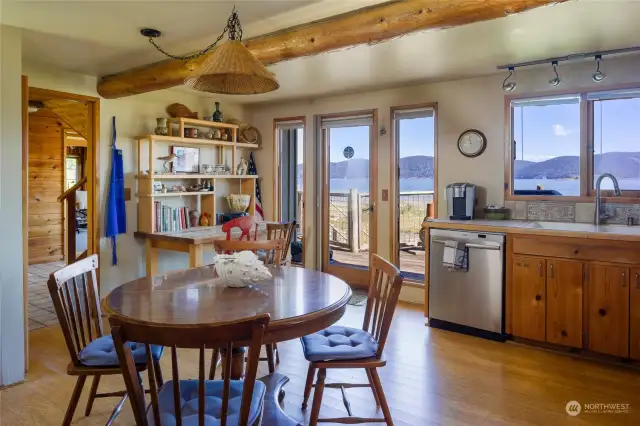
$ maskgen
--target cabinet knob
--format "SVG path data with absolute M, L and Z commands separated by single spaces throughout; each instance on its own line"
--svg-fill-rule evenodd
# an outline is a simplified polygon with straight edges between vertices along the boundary
M 536 301 L 540 301 L 542 299 L 541 295 L 536 295 L 535 298 Z
M 621 285 L 623 288 L 627 286 L 626 279 L 626 273 L 624 272 L 622 272 Z
M 599 315 L 603 317 L 606 315 L 606 310 L 601 308 L 601 309 L 598 310 Z
M 640 284 L 639 275 L 636 271 L 635 276 L 635 285 L 636 289 L 640 289 Z
M 552 263 L 550 266 L 550 278 L 554 278 L 554 267 Z
M 564 330 L 561 331 L 561 336 L 563 337 L 567 337 L 568 333 L 567 335 L 567 332 Z

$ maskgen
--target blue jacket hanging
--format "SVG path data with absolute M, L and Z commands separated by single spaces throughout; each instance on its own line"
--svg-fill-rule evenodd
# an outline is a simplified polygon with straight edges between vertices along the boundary
M 112 264 L 117 265 L 116 242 L 116 235 L 126 233 L 126 214 L 124 194 L 124 177 L 122 151 L 116 148 L 116 118 L 113 116 L 112 149 L 112 164 L 110 182 L 107 204 L 106 219 L 106 236 L 111 239 L 112 249 Z

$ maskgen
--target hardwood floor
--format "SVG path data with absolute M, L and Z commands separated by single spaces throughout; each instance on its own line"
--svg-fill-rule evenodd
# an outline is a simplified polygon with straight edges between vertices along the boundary
M 557 425 L 602 425 L 631 426 L 640 424 L 640 373 L 624 367 L 602 364 L 512 343 L 502 344 L 425 327 L 421 308 L 407 305 L 399 305 L 386 348 L 388 364 L 380 373 L 395 425 L 471 425 L 475 426 L 498 425 L 552 426 Z M 48 327 L 30 332 L 31 362 L 27 383 L 0 391 L 0 425 L 60 425 L 75 381 L 64 374 L 68 360 L 60 328 Z M 307 421 L 300 409 L 307 366 L 298 340 L 279 344 L 281 363 L 278 371 L 289 376 L 292 381 L 286 386 L 285 410 L 295 418 Z M 77 425 L 104 425 L 117 399 L 96 400 L 91 417 L 83 416 L 89 388 L 87 383 L 73 422 Z M 566 403 L 573 400 L 583 403 L 613 403 L 630 404 L 628 414 L 596 414 L 583 412 L 575 417 L 568 416 L 565 410 Z M 348 389 L 354 415 L 380 415 L 369 389 Z M 339 390 L 325 390 L 321 417 L 346 416 Z M 327 381 L 346 381 L 367 382 L 365 373 L 357 370 L 329 371 Z M 181 376 L 196 371 L 197 353 L 182 352 L 180 360 Z M 341 323 L 361 326 L 363 308 L 350 306 Z M 113 391 L 125 388 L 121 378 L 105 377 L 100 384 L 100 391 Z M 135 424 L 128 402 L 116 422 L 119 426 Z M 169 371 L 170 357 L 166 353 L 162 361 L 165 371 Z M 260 373 L 266 374 L 266 363 L 260 363 Z

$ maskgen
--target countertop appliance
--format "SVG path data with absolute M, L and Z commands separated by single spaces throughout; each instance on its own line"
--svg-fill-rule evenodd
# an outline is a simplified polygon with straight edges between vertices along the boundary
M 469 183 L 454 183 L 446 186 L 445 195 L 447 201 L 448 213 L 450 219 L 455 220 L 472 220 L 474 217 L 474 209 L 476 201 L 476 185 Z
M 429 278 L 429 326 L 446 329 L 496 340 L 504 341 L 506 337 L 504 331 L 504 274 L 505 238 L 504 234 L 432 229 L 430 233 Z M 451 242 L 457 242 L 459 247 L 466 247 L 468 269 L 465 270 L 454 270 L 442 264 L 446 244 L 451 246 Z

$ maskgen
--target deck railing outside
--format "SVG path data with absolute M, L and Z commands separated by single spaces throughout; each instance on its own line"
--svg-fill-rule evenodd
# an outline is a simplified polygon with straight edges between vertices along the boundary
M 329 242 L 331 246 L 342 248 L 354 252 L 367 250 L 369 245 L 369 216 L 370 198 L 368 193 L 361 193 L 353 189 L 348 192 L 335 192 L 329 193 Z M 399 197 L 400 219 L 399 223 L 400 235 L 400 246 L 420 246 L 420 232 L 423 221 L 427 213 L 428 205 L 433 202 L 433 191 L 411 191 L 409 192 L 400 192 Z

